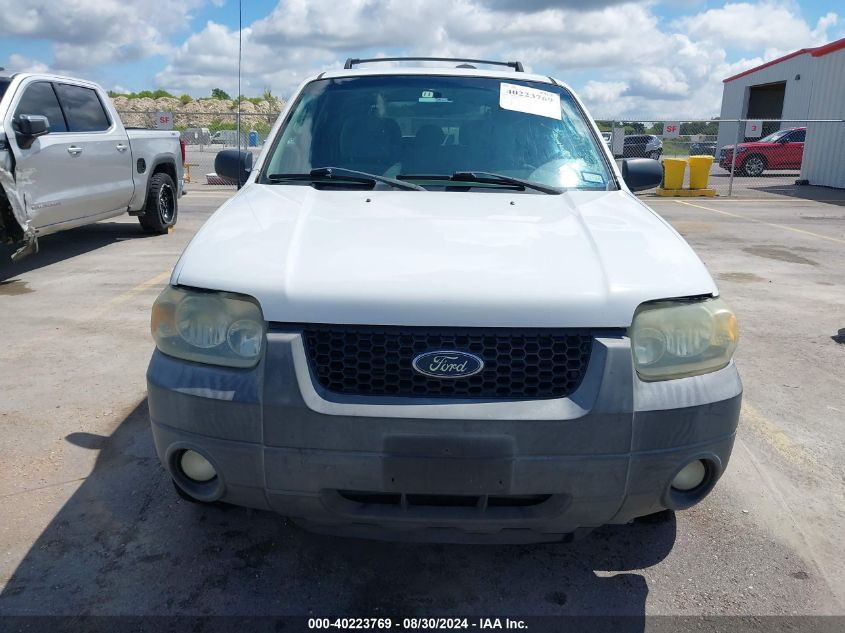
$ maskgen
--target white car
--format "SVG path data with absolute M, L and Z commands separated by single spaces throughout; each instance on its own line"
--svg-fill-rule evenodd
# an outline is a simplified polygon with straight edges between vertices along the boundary
M 648 158 L 623 161 L 619 171 L 580 100 L 563 83 L 539 74 L 474 68 L 358 68 L 352 59 L 343 70 L 328 71 L 303 83 L 277 123 L 254 166 L 250 155 L 231 150 L 219 153 L 215 169 L 243 187 L 212 216 L 187 247 L 152 310 L 152 332 L 157 346 L 148 369 L 149 407 L 157 453 L 183 498 L 274 510 L 313 530 L 366 537 L 473 542 L 562 541 L 593 527 L 696 504 L 712 489 L 727 465 L 738 421 L 742 387 L 732 358 L 737 341 L 736 320 L 698 256 L 670 226 L 631 192 L 658 185 L 662 167 Z
M 126 130 L 106 93 L 95 83 L 62 76 L 18 73 L 0 77 L 0 241 L 21 246 L 12 257 L 16 260 L 38 251 L 38 237 L 127 213 L 138 216 L 141 225 L 147 232 L 164 233 L 177 222 L 178 203 L 183 187 L 184 147 L 176 131 Z

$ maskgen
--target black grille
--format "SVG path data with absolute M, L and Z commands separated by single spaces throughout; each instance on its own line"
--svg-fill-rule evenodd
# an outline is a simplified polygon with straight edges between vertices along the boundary
M 305 347 L 313 373 L 322 387 L 335 393 L 378 396 L 502 399 L 536 399 L 565 397 L 575 391 L 583 379 L 591 353 L 592 335 L 582 331 L 558 330 L 448 329 L 346 326 L 309 326 L 304 331 Z M 486 366 L 480 373 L 460 379 L 441 379 L 428 377 L 415 372 L 411 363 L 418 354 L 438 350 L 454 350 L 472 353 L 482 358 Z

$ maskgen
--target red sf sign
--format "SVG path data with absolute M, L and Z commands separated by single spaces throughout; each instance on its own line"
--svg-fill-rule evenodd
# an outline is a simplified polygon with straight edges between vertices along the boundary
M 665 122 L 663 128 L 663 137 L 675 137 L 679 136 L 680 132 L 680 122 L 676 122 Z
M 156 112 L 152 120 L 154 128 L 161 130 L 173 130 L 173 119 L 172 112 Z

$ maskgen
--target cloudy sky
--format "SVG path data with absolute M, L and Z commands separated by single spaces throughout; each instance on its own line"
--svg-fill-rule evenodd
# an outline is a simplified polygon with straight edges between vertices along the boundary
M 755 2 L 562 0 L 243 0 L 243 94 L 258 95 L 266 88 L 287 97 L 304 76 L 341 65 L 346 57 L 408 54 L 521 60 L 529 70 L 556 76 L 577 89 L 596 117 L 663 118 L 704 117 L 719 114 L 722 78 L 788 52 L 845 37 L 845 4 L 840 0 L 815 1 L 761 0 Z M 238 0 L 0 0 L 0 65 L 9 70 L 50 70 L 97 80 L 107 88 L 122 91 L 163 88 L 179 95 L 207 96 L 214 87 L 237 93 Z

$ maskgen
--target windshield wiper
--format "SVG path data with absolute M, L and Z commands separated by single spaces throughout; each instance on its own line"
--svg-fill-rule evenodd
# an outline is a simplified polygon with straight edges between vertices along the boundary
M 523 188 L 535 190 L 552 195 L 561 195 L 562 190 L 536 182 L 508 176 L 496 173 L 472 171 L 457 171 L 450 176 L 446 175 L 429 174 L 401 175 L 401 180 L 440 180 L 463 183 L 505 184 Z
M 415 184 L 379 175 L 337 167 L 323 167 L 313 169 L 307 174 L 269 174 L 267 179 L 273 182 L 296 181 L 312 181 L 316 179 L 335 179 L 370 184 L 382 183 L 400 189 L 407 190 L 428 191 L 424 188 Z
M 464 172 L 460 171 L 452 174 L 451 180 L 461 182 L 497 183 L 496 182 L 511 184 L 553 195 L 558 195 L 562 193 L 561 190 L 532 181 L 490 172 L 478 172 L 474 171 Z

